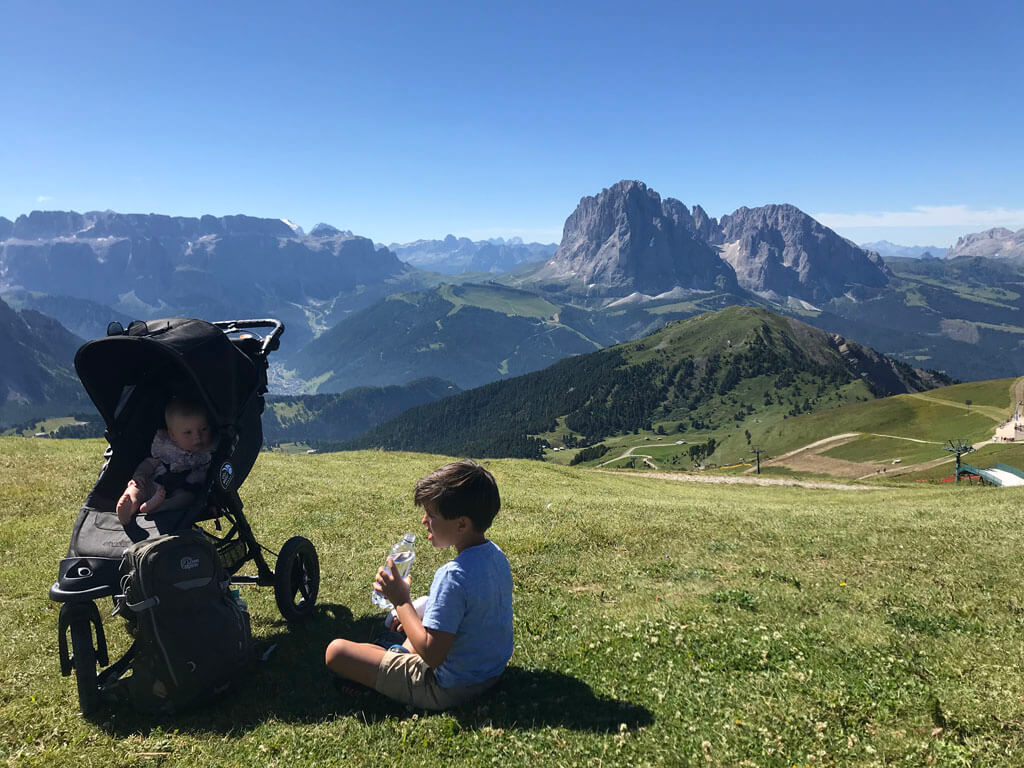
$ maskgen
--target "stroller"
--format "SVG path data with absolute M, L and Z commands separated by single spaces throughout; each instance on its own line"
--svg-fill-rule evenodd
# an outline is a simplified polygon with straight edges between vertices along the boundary
M 49 590 L 50 599 L 60 603 L 58 643 L 62 676 L 75 673 L 81 712 L 86 715 L 98 707 L 104 694 L 131 666 L 135 645 L 111 665 L 97 600 L 120 593 L 122 554 L 132 544 L 148 538 L 197 528 L 212 539 L 231 583 L 273 586 L 279 612 L 290 623 L 312 616 L 320 580 L 318 556 L 312 542 L 299 536 L 288 539 L 277 555 L 272 571 L 245 517 L 238 490 L 251 470 L 262 444 L 262 423 L 269 353 L 277 349 L 284 326 L 278 319 L 215 322 L 175 318 L 131 323 L 126 331 L 119 323 L 110 323 L 105 337 L 87 342 L 77 352 L 74 366 L 86 390 L 104 420 L 108 444 L 103 467 L 75 522 L 67 555 L 61 560 L 58 579 Z M 148 455 L 155 431 L 162 426 L 164 405 L 173 396 L 204 405 L 218 440 L 207 476 L 205 492 L 184 508 L 138 516 L 127 527 L 119 524 L 114 507 L 139 462 Z M 239 570 L 252 560 L 256 575 L 240 575 Z M 212 521 L 212 533 L 196 525 L 203 521 Z

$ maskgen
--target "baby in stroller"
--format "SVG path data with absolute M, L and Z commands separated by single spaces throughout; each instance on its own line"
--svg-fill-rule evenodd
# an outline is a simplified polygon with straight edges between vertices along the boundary
M 151 514 L 159 509 L 170 510 L 189 506 L 201 492 L 215 446 L 205 410 L 194 403 L 176 398 L 168 402 L 164 413 L 166 428 L 158 430 L 154 436 L 149 457 L 141 461 L 116 506 L 117 518 L 122 525 L 127 525 L 136 514 Z
M 244 512 L 239 490 L 260 454 L 269 355 L 278 349 L 284 324 L 274 319 L 235 320 L 212 323 L 190 318 L 167 318 L 133 323 L 126 329 L 113 322 L 105 337 L 86 342 L 75 355 L 75 369 L 105 423 L 107 446 L 102 467 L 73 524 L 70 543 L 48 597 L 61 605 L 58 620 L 58 647 L 61 675 L 75 675 L 81 712 L 88 714 L 126 689 L 119 681 L 131 681 L 132 692 L 158 691 L 145 681 L 178 675 L 176 701 L 231 667 L 212 651 L 221 640 L 234 638 L 216 622 L 197 619 L 198 590 L 217 592 L 205 606 L 236 606 L 222 614 L 235 620 L 241 610 L 227 585 L 272 586 L 280 615 L 291 624 L 312 616 L 319 588 L 319 560 L 311 540 L 293 535 L 279 549 L 273 569 L 263 553 L 275 554 L 257 540 Z M 169 539 L 183 544 L 189 555 L 158 560 L 171 565 L 143 585 L 145 590 L 169 584 L 176 599 L 128 601 L 127 589 L 143 580 L 128 578 L 145 553 L 173 552 L 161 544 Z M 98 602 L 108 597 L 126 618 L 133 645 L 118 659 L 111 660 Z M 180 639 L 200 641 L 206 663 L 213 657 L 217 666 L 199 664 L 198 651 L 184 650 Z M 177 458 L 192 457 L 183 467 L 163 456 L 162 432 Z M 189 620 L 181 621 L 174 605 L 186 594 Z M 180 472 L 179 485 L 198 481 L 197 487 L 174 490 L 167 478 Z M 192 571 L 206 566 L 212 581 Z M 197 683 L 193 690 L 181 682 L 186 678 Z M 139 566 L 148 574 L 157 569 Z

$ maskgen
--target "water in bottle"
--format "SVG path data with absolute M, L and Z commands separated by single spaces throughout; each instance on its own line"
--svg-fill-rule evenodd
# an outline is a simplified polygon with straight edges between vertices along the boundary
M 405 579 L 409 576 L 415 555 L 415 535 L 411 533 L 406 533 L 403 538 L 392 547 L 389 554 L 394 563 L 393 573 L 399 578 Z M 381 594 L 372 589 L 371 598 L 372 604 L 383 610 L 388 611 L 392 610 L 394 606 Z

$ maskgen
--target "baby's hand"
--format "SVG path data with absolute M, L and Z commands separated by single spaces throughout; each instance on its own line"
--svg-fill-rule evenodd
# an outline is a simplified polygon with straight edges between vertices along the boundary
M 166 497 L 166 489 L 158 484 L 156 490 L 151 498 L 139 506 L 139 512 L 144 515 L 154 513 L 161 505 Z

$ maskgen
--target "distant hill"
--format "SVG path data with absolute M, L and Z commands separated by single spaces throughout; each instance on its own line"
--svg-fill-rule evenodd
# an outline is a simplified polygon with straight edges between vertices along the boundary
M 125 328 L 134 317 L 105 305 L 71 296 L 59 296 L 21 290 L 5 293 L 2 298 L 15 310 L 32 309 L 55 319 L 75 335 L 87 340 L 105 335 L 107 327 L 111 321 L 119 321 Z
M 342 441 L 357 435 L 413 406 L 438 400 L 462 392 L 459 388 L 449 382 L 438 379 L 422 379 L 403 386 L 375 387 L 361 387 L 338 394 L 287 396 L 268 396 L 266 409 L 263 416 L 264 444 L 277 445 L 287 442 L 300 442 L 315 445 L 321 442 Z
M 73 410 L 92 409 L 73 368 L 74 354 L 83 341 L 69 332 L 55 320 L 33 310 L 16 311 L 0 300 L 0 379 L 0 424 L 12 424 L 36 414 L 57 412 L 61 409 Z
M 959 238 L 957 242 L 946 254 L 946 258 L 951 259 L 966 257 L 982 257 L 1015 262 L 1020 265 L 1024 265 L 1024 228 L 1015 232 L 1005 228 L 995 228 L 978 233 L 970 234 Z
M 300 377 L 316 382 L 319 392 L 337 392 L 361 385 L 382 386 L 400 384 L 426 376 L 450 380 L 467 389 L 490 381 L 540 369 L 565 356 L 594 351 L 609 342 L 586 311 L 568 310 L 532 293 L 496 285 L 443 285 L 429 291 L 396 295 L 351 316 L 298 352 L 291 361 Z
M 481 387 L 437 403 L 419 406 L 343 445 L 349 449 L 373 447 L 443 453 L 452 455 L 540 457 L 545 442 L 538 436 L 559 431 L 561 441 L 571 445 L 590 445 L 616 433 L 668 425 L 672 429 L 710 430 L 755 416 L 762 410 L 785 408 L 790 416 L 823 409 L 857 398 L 919 391 L 950 382 L 948 378 L 921 371 L 883 356 L 866 347 L 783 316 L 748 307 L 733 307 L 677 322 L 642 339 L 559 362 L 542 371 Z
M 907 246 L 897 244 L 884 240 L 873 242 L 861 243 L 859 248 L 876 252 L 884 258 L 926 258 L 930 257 L 939 258 L 945 257 L 948 248 L 935 246 Z
M 464 237 L 457 238 L 449 235 L 442 240 L 419 240 L 404 244 L 392 243 L 388 248 L 402 260 L 419 268 L 447 274 L 459 274 L 469 272 L 503 273 L 528 263 L 545 260 L 551 257 L 557 248 L 556 244 L 524 243 L 518 238 L 505 239 L 499 238 L 483 241 L 473 241 Z
M 809 314 L 803 319 L 817 326 L 854 338 L 883 352 L 928 368 L 938 369 L 964 380 L 995 379 L 1024 373 L 1024 327 L 1020 324 L 1024 313 L 1024 270 L 1013 262 L 980 258 L 951 259 L 892 259 L 889 264 L 894 276 L 883 290 L 850 293 L 825 304 L 819 313 Z

